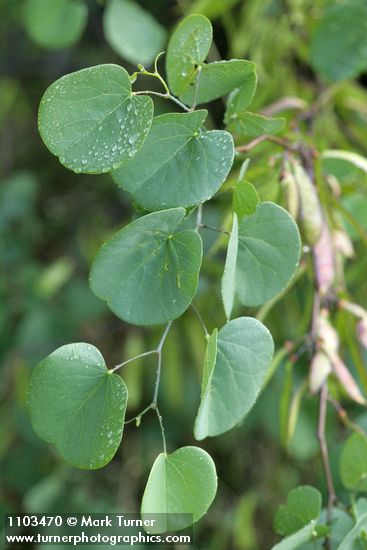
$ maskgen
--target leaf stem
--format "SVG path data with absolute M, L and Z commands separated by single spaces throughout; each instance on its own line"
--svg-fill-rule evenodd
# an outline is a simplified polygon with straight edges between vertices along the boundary
M 336 497 L 330 464 L 325 431 L 328 394 L 327 382 L 324 382 L 320 393 L 319 416 L 317 435 L 320 447 L 324 472 L 326 480 L 328 492 L 327 515 L 327 520 L 330 524 L 332 520 L 332 512 L 333 506 L 336 501 Z M 331 549 L 330 539 L 327 539 L 327 548 Z
M 232 233 L 228 231 L 223 229 L 213 227 L 206 224 L 201 224 L 203 223 L 199 224 L 199 228 L 202 228 L 217 232 L 229 235 Z
M 172 324 L 171 320 L 167 325 L 160 341 L 157 349 L 158 357 L 155 387 L 153 396 L 152 405 L 156 409 L 160 382 L 162 362 L 162 349 L 166 338 Z
M 135 96 L 136 95 L 146 95 L 148 94 L 157 96 L 162 97 L 162 98 L 171 100 L 187 112 L 190 112 L 190 109 L 174 96 L 168 92 L 169 93 L 164 93 L 148 90 L 144 90 L 146 91 L 139 91 L 133 92 Z
M 209 337 L 209 333 L 201 315 L 199 311 L 193 303 L 191 303 L 191 307 L 197 316 L 203 328 L 205 335 L 206 339 L 207 338 Z
M 158 352 L 158 350 L 156 348 L 155 350 L 151 350 L 140 354 L 131 358 L 130 358 L 122 363 L 117 365 L 112 369 L 109 370 L 110 374 L 114 372 L 125 365 L 130 363 L 140 358 L 142 358 L 153 354 L 157 354 Z
M 165 435 L 165 431 L 163 423 L 162 416 L 160 413 L 159 409 L 156 405 L 155 407 L 151 407 L 155 409 L 156 413 L 159 423 L 162 437 L 163 445 L 163 450 L 165 455 L 167 455 L 167 448 Z

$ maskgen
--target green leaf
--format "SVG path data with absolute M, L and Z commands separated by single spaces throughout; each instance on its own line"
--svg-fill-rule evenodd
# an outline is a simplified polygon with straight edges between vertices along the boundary
M 236 269 L 238 246 L 238 221 L 235 213 L 233 216 L 233 222 L 232 229 L 228 245 L 225 265 L 222 280 L 221 289 L 222 299 L 227 320 L 229 320 L 232 312 L 236 287 Z
M 252 184 L 246 181 L 240 181 L 235 184 L 233 192 L 233 210 L 237 215 L 239 220 L 242 220 L 243 217 L 247 215 L 251 215 L 256 212 L 256 208 L 260 201 L 259 197 L 255 188 Z
M 270 333 L 260 322 L 252 318 L 242 317 L 228 322 L 219 332 L 217 353 L 214 367 L 204 369 L 204 378 L 207 379 L 198 412 L 195 422 L 194 435 L 199 440 L 226 432 L 236 425 L 249 411 L 255 402 L 272 359 L 274 346 Z M 208 349 L 207 357 L 211 356 L 210 365 L 212 365 L 214 353 Z
M 241 87 L 232 91 L 228 98 L 224 121 L 228 125 L 233 119 L 237 119 L 240 114 L 245 114 L 254 97 L 257 85 L 257 77 L 255 67 L 254 67 L 252 72 L 249 73 Z
M 341 480 L 344 486 L 349 490 L 367 491 L 367 438 L 361 434 L 355 433 L 349 437 L 343 447 L 341 454 L 339 467 Z
M 150 65 L 154 60 L 157 54 L 164 49 L 167 34 L 165 30 L 148 11 L 144 10 L 139 4 L 134 1 L 128 0 L 109 0 L 105 10 L 103 19 L 104 33 L 107 41 L 113 50 L 122 57 L 131 63 L 136 64 Z
M 227 126 L 230 131 L 239 134 L 239 135 L 254 138 L 264 134 L 276 134 L 284 128 L 286 122 L 284 118 L 274 117 L 266 117 L 262 115 L 253 113 L 247 111 L 243 113 L 239 112 L 237 116 L 233 115 Z
M 357 153 L 349 151 L 337 150 L 327 150 L 323 151 L 321 155 L 323 159 L 336 159 L 340 160 L 345 161 L 351 164 L 367 173 L 367 158 Z
M 254 63 L 244 60 L 233 60 L 216 62 L 208 64 L 204 63 L 209 51 L 212 39 L 212 29 L 210 21 L 202 15 L 193 15 L 186 18 L 178 25 L 169 42 L 167 50 L 166 69 L 170 90 L 190 107 L 194 102 L 199 104 L 208 102 L 227 94 L 234 89 L 245 83 L 249 76 L 255 69 Z
M 130 323 L 138 325 L 150 325 L 164 323 L 180 316 L 187 308 L 195 295 L 202 256 L 202 243 L 197 231 L 190 230 L 175 232 L 185 216 L 185 210 L 180 208 L 153 213 L 138 219 L 122 229 L 103 245 L 97 255 L 91 268 L 90 283 L 93 292 L 102 299 L 106 300 L 111 310 L 120 318 Z
M 142 500 L 141 511 L 143 519 L 146 514 L 165 514 L 162 518 L 157 519 L 154 526 L 150 531 L 156 533 L 183 529 L 199 520 L 207 511 L 215 496 L 217 488 L 217 477 L 214 463 L 211 457 L 201 448 L 190 446 L 181 448 L 170 454 L 161 453 L 157 458 L 151 470 Z
M 202 110 L 189 113 L 164 114 L 154 118 L 151 130 L 142 148 L 132 160 L 121 165 L 112 175 L 117 184 L 132 194 L 136 202 L 146 210 L 157 210 L 179 206 L 188 207 L 209 199 L 221 186 L 231 168 L 234 157 L 234 148 L 232 136 L 226 131 L 216 130 L 198 133 L 207 115 L 207 111 Z
M 337 550 L 365 550 L 367 544 L 366 542 L 367 538 L 366 534 L 367 528 L 367 513 L 359 519 L 351 531 L 348 533 L 339 546 Z
M 86 4 L 81 0 L 26 0 L 24 7 L 24 24 L 29 37 L 38 45 L 45 48 L 54 49 L 60 49 L 70 47 L 79 40 L 85 28 L 87 22 L 88 12 Z
M 274 529 L 279 534 L 285 536 L 292 534 L 298 531 L 313 520 L 315 520 L 319 517 L 321 510 L 321 505 L 322 501 L 320 492 L 313 487 L 305 485 L 295 488 L 289 492 L 286 504 L 280 506 L 276 514 L 274 522 Z
M 271 202 L 263 202 L 258 205 L 255 214 L 243 218 L 239 225 L 239 244 L 237 266 L 237 291 L 242 304 L 249 306 L 258 306 L 264 303 L 282 291 L 288 284 L 292 278 L 298 266 L 301 249 L 301 242 L 297 226 L 286 210 Z
M 182 101 L 188 105 L 207 103 L 226 95 L 236 88 L 242 85 L 255 72 L 255 64 L 249 61 L 245 60 L 232 59 L 227 61 L 220 61 L 207 64 L 204 63 L 200 66 L 192 73 L 191 77 L 186 79 L 186 85 L 179 95 Z
M 367 48 L 367 6 L 364 0 L 343 0 L 345 1 L 330 4 L 316 26 L 311 43 L 311 61 L 314 69 L 328 80 L 337 81 L 348 78 L 353 78 L 357 76 L 367 68 L 366 52 Z
M 316 523 L 316 521 L 312 521 L 312 522 L 304 527 L 300 530 L 286 538 L 274 546 L 273 545 L 272 550 L 294 550 L 304 544 L 313 540 L 314 538 Z
M 116 65 L 108 64 L 84 69 L 61 77 L 48 88 L 41 101 L 39 112 L 39 129 L 42 139 L 53 154 L 59 157 L 61 163 L 76 172 L 93 173 L 107 172 L 122 162 L 134 156 L 142 144 L 149 130 L 153 114 L 153 102 L 148 96 L 133 96 L 129 76 L 125 69 Z
M 195 77 L 198 66 L 202 65 L 208 54 L 212 41 L 212 27 L 210 22 L 204 15 L 191 15 L 180 22 L 171 37 L 167 48 L 166 65 L 166 69 L 169 85 L 173 93 L 179 96 L 187 89 L 188 85 Z
M 28 396 L 28 401 L 32 424 L 37 434 L 43 439 L 55 445 L 58 452 L 67 463 L 82 469 L 96 469 L 104 466 L 111 461 L 121 442 L 127 399 L 127 389 L 121 377 L 108 371 L 103 358 L 98 349 L 84 342 L 62 346 L 37 365 L 32 374 Z

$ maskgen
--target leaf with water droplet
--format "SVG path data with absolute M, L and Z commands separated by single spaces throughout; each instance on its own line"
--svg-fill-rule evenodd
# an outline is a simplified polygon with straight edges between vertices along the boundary
M 212 29 L 210 21 L 202 15 L 193 15 L 186 18 L 178 25 L 171 38 L 167 47 L 166 68 L 168 81 L 171 91 L 188 105 L 206 103 L 227 94 L 244 83 L 250 74 L 255 71 L 255 64 L 245 60 L 236 59 L 211 63 L 208 64 L 204 62 L 208 54 L 212 39 Z
M 197 204 L 209 199 L 221 186 L 228 174 L 234 160 L 234 148 L 232 136 L 226 131 L 218 130 L 198 132 L 207 115 L 207 111 L 201 110 L 190 113 L 165 114 L 154 118 L 150 132 L 143 146 L 132 160 L 123 164 L 112 173 L 113 179 L 122 187 L 131 193 L 138 204 L 146 210 L 155 210 L 180 206 L 186 207 Z
M 217 488 L 217 477 L 214 462 L 208 453 L 199 447 L 188 446 L 179 449 L 170 454 L 161 453 L 153 464 L 143 496 L 141 508 L 142 519 L 149 518 L 154 514 L 154 526 L 149 528 L 149 533 L 159 533 L 184 529 L 199 520 L 207 511 L 215 496 Z
M 42 138 L 49 150 L 59 158 L 62 164 L 78 173 L 102 173 L 110 170 L 136 153 L 143 143 L 150 127 L 153 115 L 153 104 L 151 98 L 144 96 L 136 96 L 132 95 L 130 77 L 124 68 L 110 64 L 88 68 L 63 76 L 47 89 L 41 101 L 39 111 L 39 130 Z M 131 135 L 137 136 L 132 145 L 128 140 Z
M 137 219 L 114 235 L 111 239 L 104 244 L 98 253 L 91 268 L 90 279 L 91 288 L 97 296 L 107 301 L 110 308 L 118 317 L 130 323 L 138 325 L 150 325 L 164 323 L 180 316 L 190 304 L 196 292 L 202 256 L 202 242 L 197 232 L 192 230 L 176 231 L 184 218 L 186 212 L 182 207 L 153 213 Z
M 85 343 L 77 343 L 62 346 L 38 364 L 33 371 L 28 393 L 28 402 L 32 424 L 37 434 L 43 439 L 55 445 L 58 452 L 67 463 L 82 469 L 96 469 L 105 466 L 113 457 L 121 442 L 127 399 L 127 389 L 121 377 L 108 371 L 101 353 L 95 347 Z
M 214 332 L 209 341 L 204 367 L 202 393 L 200 405 L 195 422 L 194 433 L 196 439 L 201 440 L 206 437 L 219 435 L 233 428 L 249 411 L 255 402 L 272 359 L 274 347 L 271 335 L 264 325 L 255 319 L 247 317 L 242 317 L 229 321 L 219 332 L 217 340 Z

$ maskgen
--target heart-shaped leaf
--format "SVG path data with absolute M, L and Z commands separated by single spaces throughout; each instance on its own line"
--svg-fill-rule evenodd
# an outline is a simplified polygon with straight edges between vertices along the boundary
M 298 266 L 301 249 L 301 242 L 297 225 L 286 210 L 271 202 L 264 202 L 259 204 L 254 214 L 243 218 L 239 225 L 239 243 L 237 263 L 237 291 L 242 304 L 249 306 L 257 306 L 266 302 L 284 289 L 292 278 Z
M 218 333 L 217 350 L 216 356 L 213 349 L 216 339 L 209 340 L 206 358 L 208 365 L 204 370 L 204 377 L 201 401 L 195 423 L 194 433 L 197 440 L 201 440 L 208 436 L 214 436 L 226 432 L 236 425 L 249 411 L 255 402 L 272 359 L 274 347 L 272 338 L 268 330 L 258 320 L 251 318 L 243 317 L 228 322 Z
M 286 504 L 280 506 L 276 514 L 274 522 L 274 529 L 279 535 L 287 536 L 298 531 L 313 520 L 315 520 L 320 516 L 322 500 L 320 492 L 311 486 L 299 486 L 289 492 Z
M 163 50 L 166 39 L 166 29 L 159 24 L 149 11 L 144 10 L 137 2 L 130 0 L 109 0 L 105 9 L 103 19 L 104 33 L 107 41 L 115 52 L 125 59 L 134 64 L 150 65 L 154 60 L 157 54 Z
M 28 396 L 28 401 L 32 424 L 37 434 L 43 439 L 53 444 L 64 460 L 73 466 L 84 469 L 96 469 L 105 466 L 113 457 L 121 442 L 127 401 L 127 389 L 121 377 L 108 371 L 102 356 L 96 347 L 83 343 L 62 346 L 37 365 L 32 374 Z
M 215 496 L 217 488 L 217 477 L 214 462 L 208 453 L 197 447 L 190 446 L 181 448 L 170 454 L 159 454 L 151 470 L 142 500 L 141 511 L 143 518 L 145 514 L 154 514 L 155 522 L 154 527 L 149 530 L 154 533 L 184 529 L 199 520 L 207 511 Z M 158 514 L 163 514 L 159 519 Z
M 195 295 L 202 256 L 202 242 L 197 232 L 193 230 L 175 232 L 185 216 L 185 210 L 181 208 L 152 213 L 137 220 L 121 230 L 102 246 L 93 263 L 90 276 L 91 288 L 96 295 L 107 301 L 111 310 L 122 319 L 135 325 L 150 325 L 164 323 L 180 316 L 187 308 Z
M 148 96 L 136 96 L 132 95 L 130 77 L 124 68 L 111 64 L 107 64 L 84 69 L 61 77 L 47 89 L 41 101 L 39 111 L 39 129 L 42 139 L 53 154 L 59 157 L 61 163 L 75 172 L 94 173 L 107 172 L 122 162 L 134 156 L 142 144 L 149 130 L 153 115 L 153 102 Z
M 148 210 L 156 210 L 180 206 L 191 206 L 209 199 L 220 187 L 228 174 L 234 160 L 234 148 L 232 136 L 226 131 L 216 130 L 198 133 L 207 115 L 207 111 L 202 110 L 191 113 L 165 114 L 154 118 L 152 127 L 144 145 L 135 157 L 130 161 L 121 165 L 112 175 L 115 181 L 126 190 L 130 192 L 139 205 Z

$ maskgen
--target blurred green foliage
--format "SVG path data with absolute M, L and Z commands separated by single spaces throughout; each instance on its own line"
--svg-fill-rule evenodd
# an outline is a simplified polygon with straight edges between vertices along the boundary
M 57 17 L 44 8 L 37 18 L 31 4 L 41 4 L 40 0 L 3 0 L 0 4 L 0 381 L 0 510 L 8 512 L 137 511 L 149 469 L 156 456 L 160 433 L 154 417 L 143 417 L 144 430 L 127 425 L 122 446 L 112 463 L 98 472 L 81 471 L 65 466 L 52 449 L 33 434 L 26 409 L 26 390 L 32 367 L 58 346 L 74 341 L 87 341 L 99 347 L 110 366 L 156 345 L 160 332 L 129 327 L 112 315 L 87 287 L 88 267 L 100 244 L 134 215 L 125 194 L 114 185 L 107 174 L 96 177 L 67 172 L 46 150 L 37 133 L 37 107 L 48 84 L 64 74 L 99 63 L 120 63 L 133 73 L 129 52 L 123 60 L 109 47 L 103 33 L 104 1 L 60 0 L 60 9 L 71 3 L 79 15 L 63 21 L 61 35 L 57 21 L 53 33 L 47 18 Z M 323 14 L 334 2 L 326 0 L 143 0 L 136 3 L 156 18 L 160 25 L 170 31 L 182 15 L 200 12 L 213 20 L 216 46 L 209 54 L 210 61 L 234 57 L 245 58 L 257 63 L 259 82 L 253 108 L 271 115 L 275 111 L 273 102 L 286 101 L 282 113 L 288 120 L 287 133 L 297 133 L 300 127 L 317 149 L 351 149 L 367 155 L 367 106 L 366 79 L 359 73 L 366 67 L 357 59 L 350 70 L 344 67 L 349 58 L 331 57 L 337 68 L 325 67 L 324 48 L 328 45 Z M 326 494 L 316 439 L 317 403 L 301 386 L 308 373 L 308 354 L 302 354 L 292 371 L 281 355 L 273 377 L 242 426 L 206 444 L 217 465 L 220 482 L 218 497 L 205 519 L 195 528 L 197 549 L 204 550 L 253 550 L 270 548 L 277 538 L 272 529 L 274 512 L 292 487 L 309 483 Z M 198 320 L 190 309 L 173 327 L 165 347 L 161 399 L 171 448 L 193 443 L 192 427 L 199 399 L 201 367 L 206 347 Z M 353 241 L 356 256 L 347 264 L 346 279 L 352 298 L 365 306 L 367 295 L 367 199 L 366 174 L 342 160 L 324 160 L 324 177 L 338 177 L 341 196 L 334 206 L 341 225 L 345 226 Z M 287 295 L 260 312 L 273 335 L 278 349 L 308 332 L 313 292 L 312 276 L 307 266 Z M 207 254 L 196 302 L 210 330 L 224 323 L 219 284 L 225 256 L 226 237 L 207 231 L 202 232 Z M 252 160 L 245 177 L 254 184 L 261 199 L 283 201 L 279 188 L 279 148 L 266 142 L 248 155 Z M 124 377 L 130 390 L 129 411 L 132 417 L 144 404 L 154 379 L 154 362 L 149 358 L 126 366 Z M 365 369 L 366 355 L 355 340 L 354 318 L 345 311 L 337 314 L 337 323 L 349 367 L 366 390 Z M 338 472 L 339 453 L 348 433 L 331 409 L 327 419 L 331 464 L 338 495 L 348 503 Z M 204 211 L 205 224 L 228 227 L 222 203 L 214 201 Z M 219 99 L 209 111 L 214 125 L 221 125 L 225 107 Z M 157 102 L 156 112 L 165 112 L 167 105 Z M 366 416 L 356 421 L 366 427 Z M 352 417 L 355 406 L 347 404 Z M 354 76 L 354 82 L 339 79 Z M 286 419 L 292 418 L 291 430 Z M 115 50 L 125 53 L 121 45 Z

